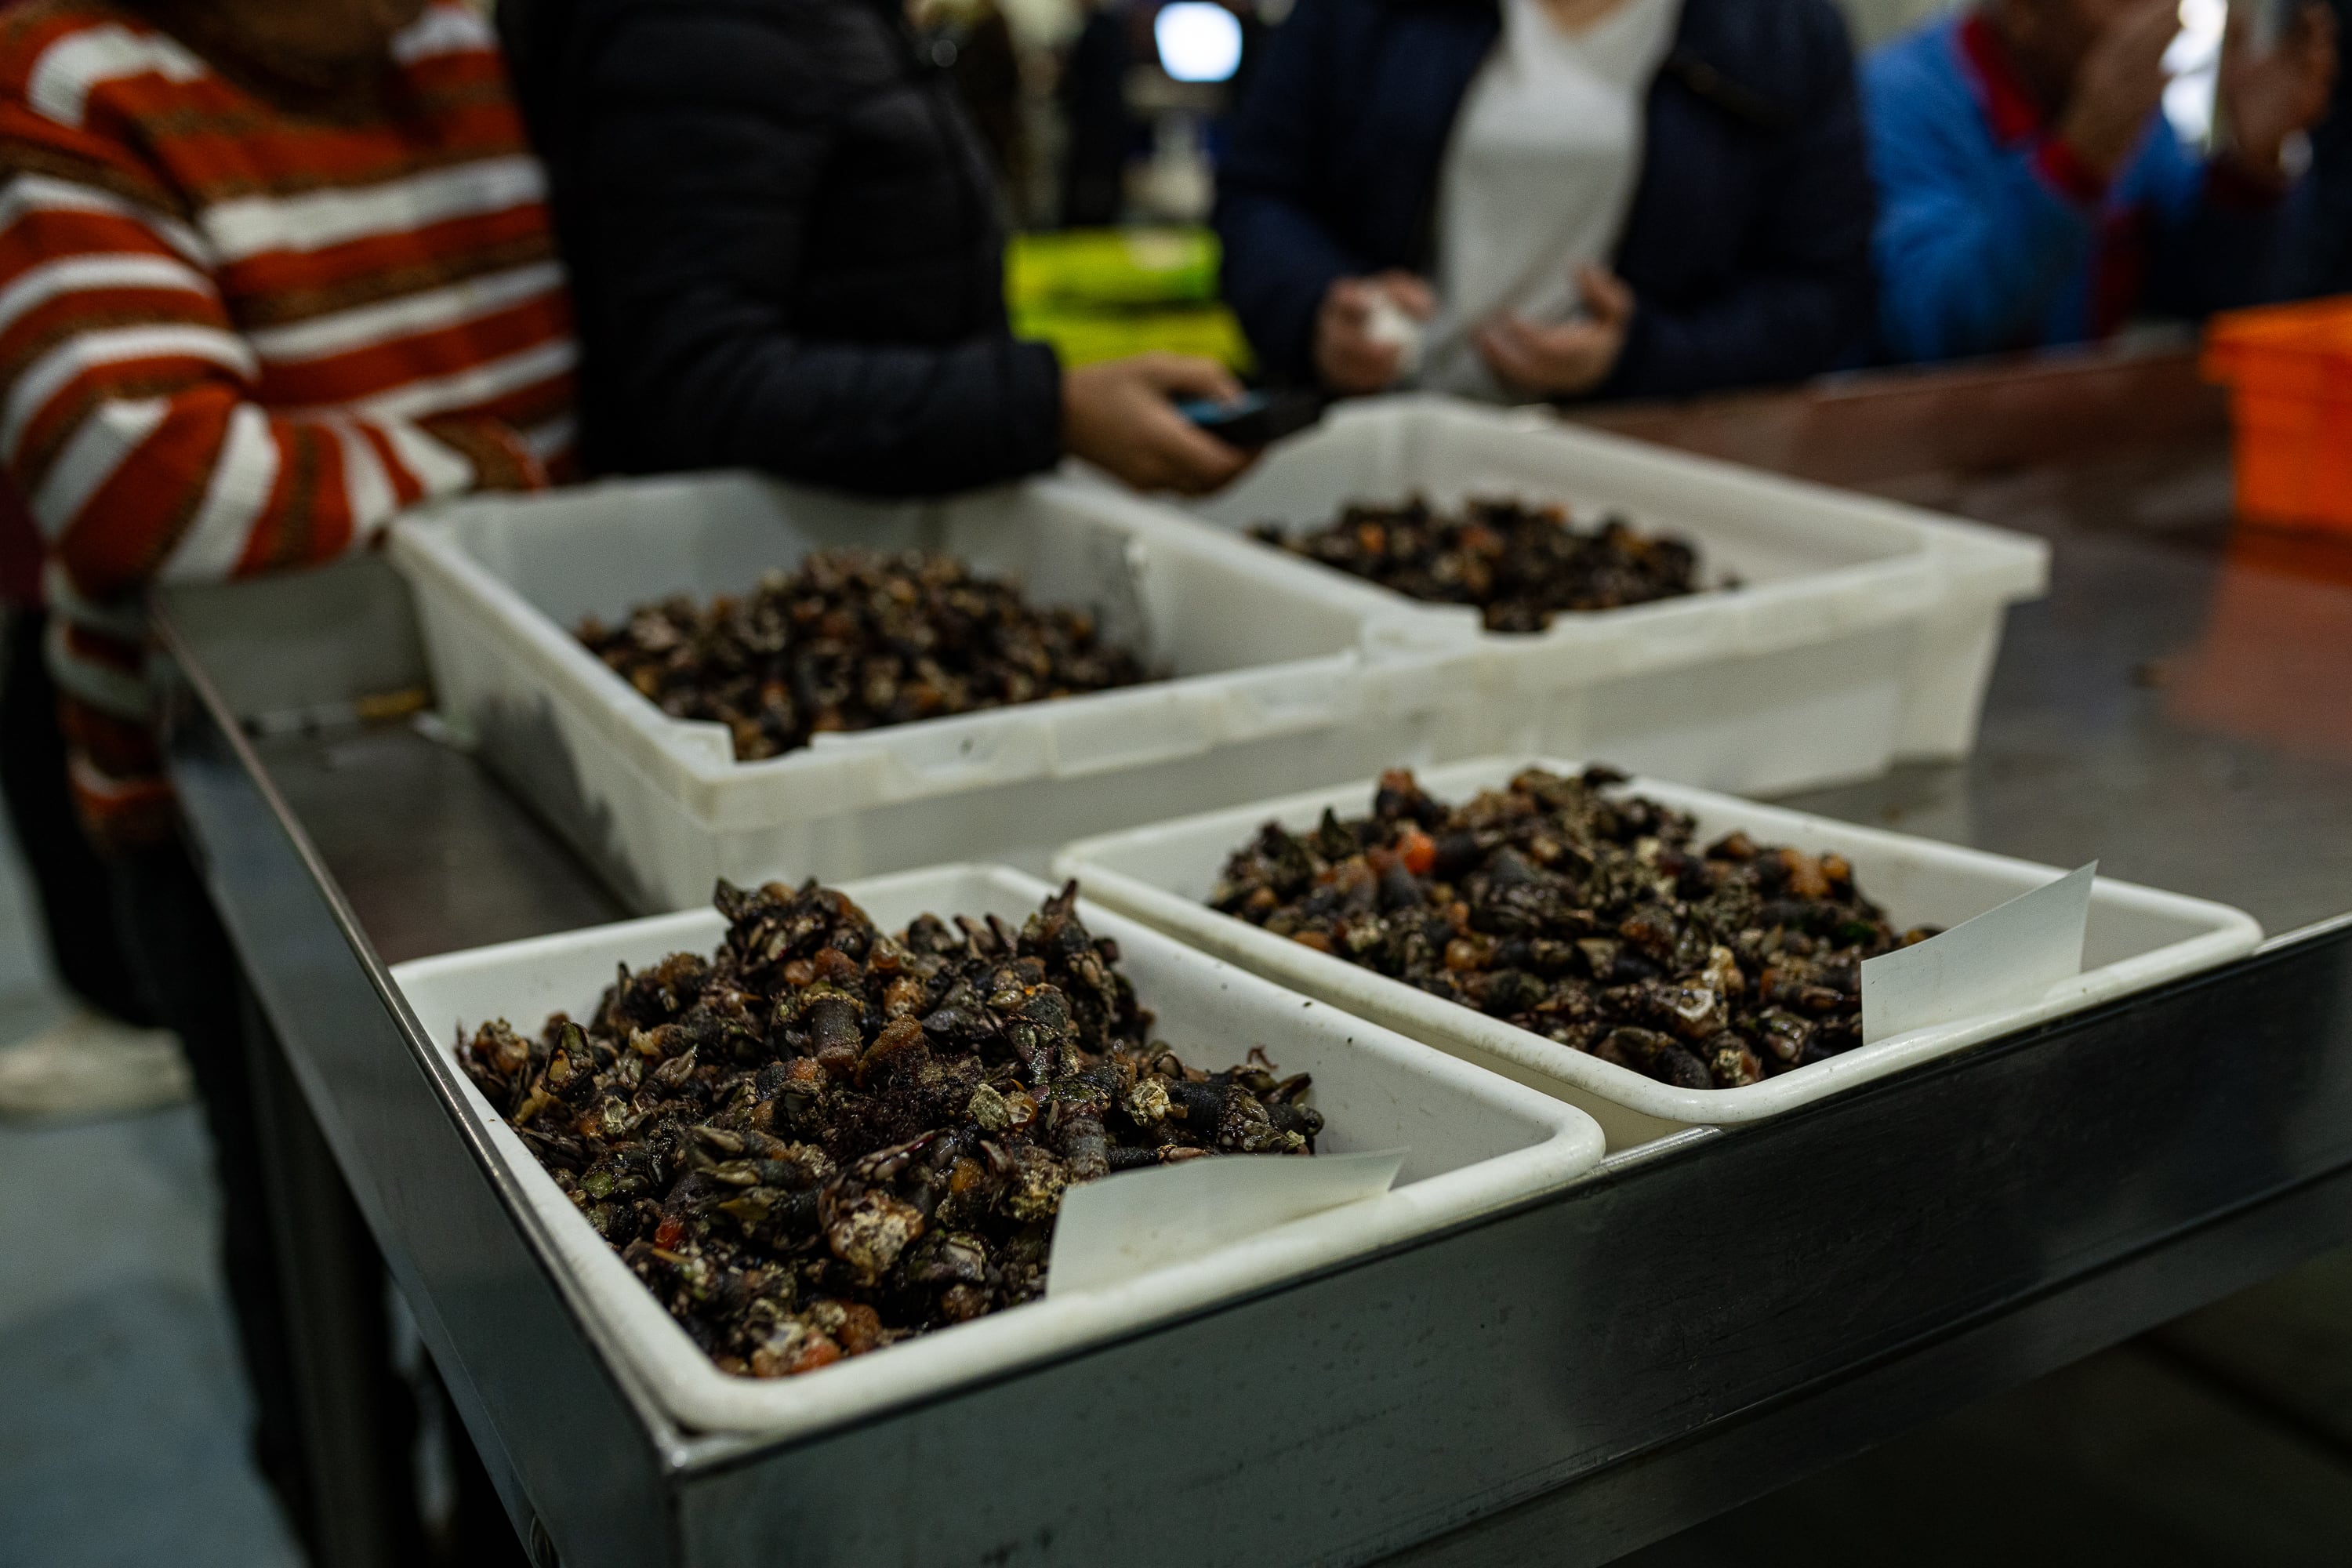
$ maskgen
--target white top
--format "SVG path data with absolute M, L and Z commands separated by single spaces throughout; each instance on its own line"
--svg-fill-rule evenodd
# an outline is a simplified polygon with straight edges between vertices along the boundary
M 1605 260 L 1614 249 L 1640 170 L 1647 88 L 1671 47 L 1681 0 L 1623 0 L 1617 9 L 1577 33 L 1562 30 L 1539 0 L 1504 0 L 1502 36 L 1468 89 L 1443 165 L 1439 195 L 1438 314 L 1428 329 L 1422 384 L 1498 401 L 1505 395 L 1468 338 L 1479 323 L 1504 310 L 1540 321 L 1567 321 L 1581 303 L 1573 273 L 1583 263 Z

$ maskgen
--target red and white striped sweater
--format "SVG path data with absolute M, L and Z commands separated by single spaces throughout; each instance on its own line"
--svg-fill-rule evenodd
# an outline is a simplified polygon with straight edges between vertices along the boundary
M 197 0 L 188 25 L 158 24 L 181 13 L 98 0 L 32 0 L 0 12 L 0 459 L 44 535 L 52 643 L 79 802 L 100 837 L 125 843 L 169 831 L 169 802 L 147 726 L 142 594 L 153 583 L 234 578 L 324 563 L 366 542 L 403 506 L 480 487 L 535 484 L 568 459 L 574 344 L 540 170 L 529 153 L 490 30 L 462 5 L 436 4 L 397 37 L 383 68 L 329 95 L 291 89 L 206 41 Z

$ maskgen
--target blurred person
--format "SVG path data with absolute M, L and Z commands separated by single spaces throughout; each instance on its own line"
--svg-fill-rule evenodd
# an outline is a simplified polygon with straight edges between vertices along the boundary
M 2310 167 L 2301 195 L 2300 210 L 2294 214 L 2282 293 L 2291 298 L 2352 293 L 2352 74 L 2338 69 L 2328 110 L 2310 133 Z M 2330 0 L 2339 47 L 2352 23 L 2352 0 Z
M 926 57 L 903 9 L 874 0 L 509 0 L 499 13 L 533 135 L 546 161 L 579 314 L 583 460 L 594 472 L 642 473 L 740 466 L 802 481 L 887 496 L 942 493 L 1035 473 L 1075 453 L 1139 488 L 1203 491 L 1238 474 L 1247 458 L 1182 417 L 1172 399 L 1237 396 L 1239 385 L 1213 361 L 1158 353 L 1066 370 L 1048 345 L 1011 336 L 1003 289 L 1003 226 L 982 147 L 950 79 Z
M 995 0 L 909 0 L 908 16 L 916 29 L 919 46 L 934 67 L 949 72 L 983 145 L 1006 202 L 1016 208 L 1026 200 L 1030 174 L 1029 140 L 1024 117 L 1024 87 L 1018 45 L 1007 19 Z
M 2322 5 L 2303 6 L 2275 49 L 2258 55 L 2245 47 L 2242 15 L 2233 10 L 2216 82 L 2218 148 L 2209 159 L 2182 143 L 2160 114 L 2165 54 L 2179 28 L 2177 0 L 1991 0 L 1967 14 L 1935 23 L 1885 47 L 1868 61 L 1864 80 L 1881 216 L 1876 241 L 1883 349 L 1895 360 L 1920 361 L 2098 340 L 2142 310 L 2193 316 L 2266 298 L 2277 288 L 2285 144 L 2324 112 L 2336 67 L 2333 17 Z
M 1340 394 L 1370 394 L 1403 382 L 1498 400 L 1675 395 L 1804 377 L 1858 352 L 1869 321 L 1870 191 L 1847 33 L 1825 0 L 1302 0 L 1271 39 L 1234 129 L 1214 221 L 1224 247 L 1223 290 L 1270 373 Z
M 70 1009 L 65 1017 L 26 1037 L 0 1044 L 0 1120 L 47 1121 L 133 1113 L 184 1100 L 190 1088 L 176 1039 L 155 1027 L 120 939 L 106 870 L 79 825 L 72 804 L 55 687 L 46 664 L 47 617 L 41 593 L 44 540 L 20 496 L 0 479 L 0 617 L 5 617 L 5 640 L 0 642 L 0 794 L 17 855 L 28 879 L 47 973 Z
M 5 647 L 0 647 L 0 791 L 20 862 L 29 878 L 48 972 L 70 1008 L 63 1018 L 0 1046 L 0 1121 L 44 1121 L 136 1113 L 185 1100 L 192 1088 L 176 1038 L 157 1027 L 134 979 L 117 927 L 106 870 L 79 826 L 72 805 L 56 689 L 44 658 L 47 619 L 39 594 L 43 540 L 19 497 L 0 481 L 0 614 L 5 614 Z
M 1128 77 L 1134 65 L 1132 16 L 1125 4 L 1091 4 L 1063 60 L 1055 94 L 1065 132 L 1060 181 L 1058 221 L 1066 227 L 1106 226 L 1117 223 L 1126 209 L 1126 170 L 1145 142 L 1142 130 L 1128 102 Z
M 370 545 L 403 506 L 478 489 L 534 488 L 568 460 L 574 346 L 543 193 L 488 26 L 465 6 L 411 0 L 26 0 L 0 12 L 0 461 L 46 541 L 47 663 L 58 687 L 75 807 L 103 858 L 130 968 L 152 1015 L 181 1036 L 206 1112 L 222 1192 L 226 1275 L 257 1406 L 256 1458 L 302 1529 L 309 1528 L 278 1273 L 269 1230 L 234 952 L 183 845 L 152 728 L 143 596 L 156 584 L 231 579 L 320 564 Z

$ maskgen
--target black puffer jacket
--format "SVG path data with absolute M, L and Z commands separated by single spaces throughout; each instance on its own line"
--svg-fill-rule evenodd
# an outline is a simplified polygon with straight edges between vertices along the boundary
M 582 455 L 596 472 L 649 472 L 742 465 L 811 482 L 884 494 L 931 493 L 999 480 L 1049 467 L 1059 455 L 1059 369 L 1051 349 L 1010 337 L 1001 288 L 1003 232 L 984 157 L 947 77 L 922 59 L 894 0 L 509 0 L 500 16 L 530 127 L 550 170 L 554 214 L 572 275 L 582 344 Z

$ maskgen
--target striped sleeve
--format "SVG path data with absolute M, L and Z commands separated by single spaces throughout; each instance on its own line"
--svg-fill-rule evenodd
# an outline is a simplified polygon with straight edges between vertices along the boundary
M 208 242 L 179 220 L 98 184 L 27 167 L 5 168 L 9 144 L 0 136 L 0 453 L 57 559 L 82 595 L 109 600 L 156 581 L 228 578 L 327 562 L 368 538 L 402 507 L 475 485 L 477 457 L 394 410 L 295 415 L 268 412 L 252 398 L 262 371 L 253 344 L 233 328 L 213 280 Z

